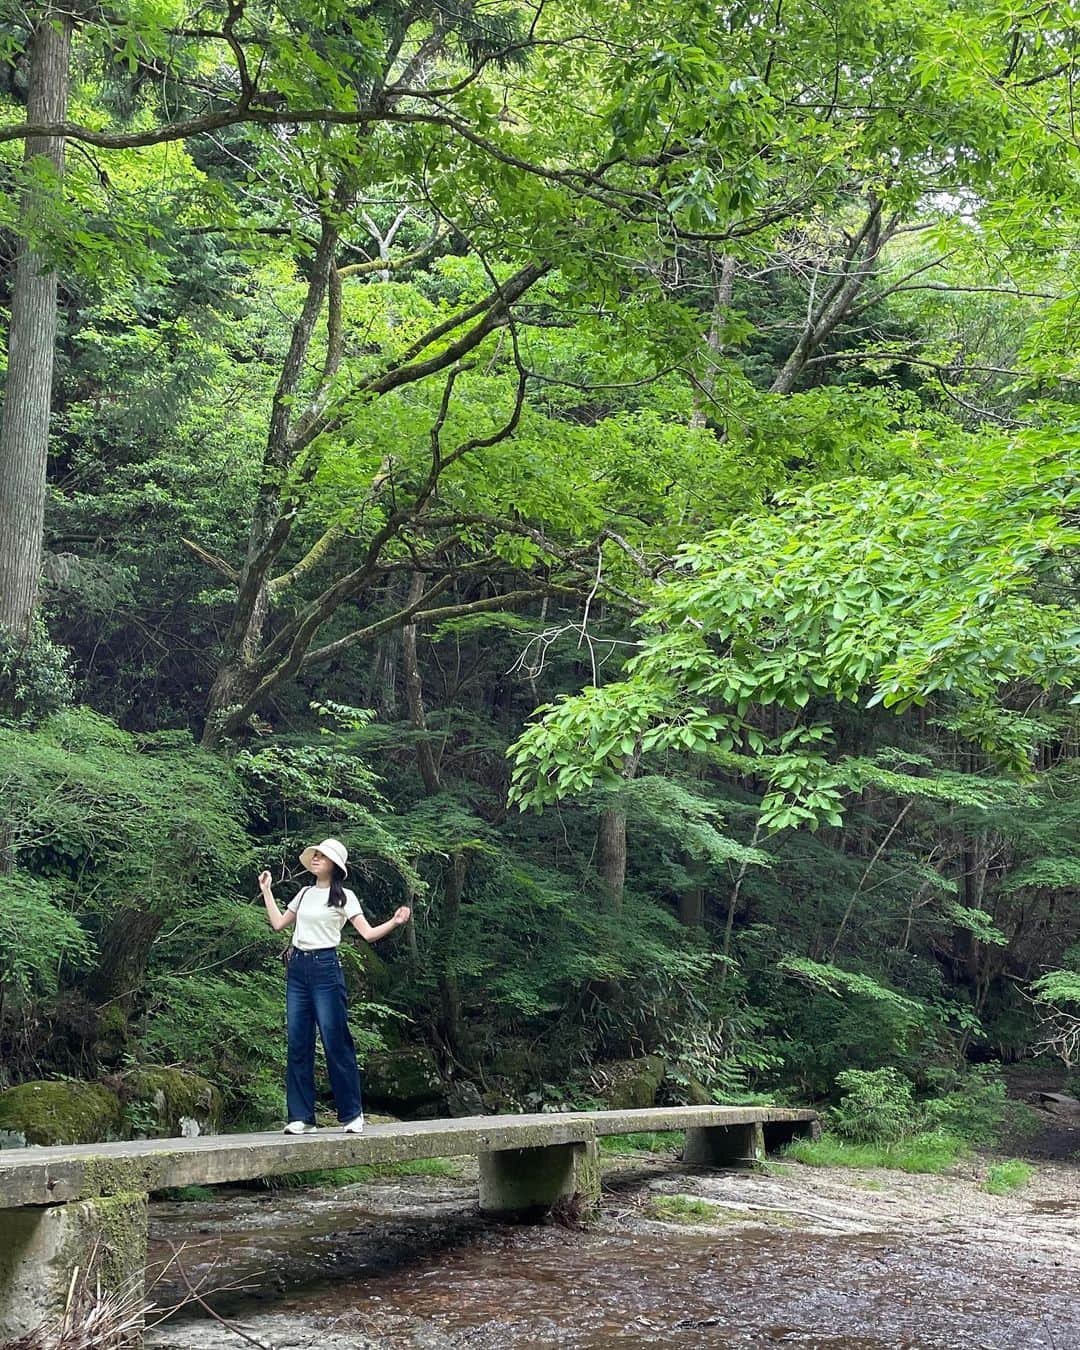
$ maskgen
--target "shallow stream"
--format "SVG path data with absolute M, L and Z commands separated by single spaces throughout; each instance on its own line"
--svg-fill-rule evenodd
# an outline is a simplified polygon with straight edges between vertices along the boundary
M 998 1197 L 979 1190 L 979 1166 L 948 1178 L 775 1166 L 766 1175 L 688 1171 L 673 1161 L 624 1162 L 606 1173 L 602 1218 L 589 1230 L 490 1224 L 475 1213 L 475 1178 L 403 1177 L 330 1191 L 230 1192 L 213 1201 L 157 1204 L 152 1218 L 152 1260 L 166 1268 L 152 1295 L 163 1308 L 189 1301 L 147 1337 L 152 1350 L 237 1350 L 238 1332 L 273 1350 L 514 1349 L 521 1347 L 737 1347 L 779 1344 L 866 1350 L 881 1347 L 984 1347 L 988 1350 L 1080 1347 L 1080 1168 L 1064 1162 L 1041 1168 L 1025 1192 Z M 671 1221 L 681 1196 L 706 1202 L 693 1224 Z M 189 1284 L 208 1306 L 190 1300 Z

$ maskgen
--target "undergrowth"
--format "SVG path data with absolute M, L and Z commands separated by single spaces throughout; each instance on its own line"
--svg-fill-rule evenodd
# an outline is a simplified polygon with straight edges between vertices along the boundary
M 667 1222 L 691 1224 L 714 1223 L 728 1221 L 732 1215 L 723 1207 L 695 1197 L 683 1194 L 654 1197 L 650 1202 L 648 1211 L 651 1217 Z
M 684 1133 L 680 1131 L 668 1131 L 664 1132 L 643 1132 L 612 1136 L 602 1136 L 599 1141 L 601 1150 L 608 1153 L 627 1154 L 644 1152 L 654 1154 L 681 1152 L 684 1141 Z
M 828 1134 L 818 1141 L 798 1140 L 792 1142 L 785 1150 L 787 1156 L 805 1165 L 857 1168 L 888 1168 L 913 1173 L 943 1173 L 954 1165 L 969 1149 L 967 1142 L 957 1136 L 941 1132 L 917 1134 L 896 1142 L 855 1144 Z
M 1033 1166 L 1019 1159 L 1013 1158 L 991 1166 L 981 1189 L 988 1194 L 1001 1195 L 1026 1187 L 1036 1170 Z

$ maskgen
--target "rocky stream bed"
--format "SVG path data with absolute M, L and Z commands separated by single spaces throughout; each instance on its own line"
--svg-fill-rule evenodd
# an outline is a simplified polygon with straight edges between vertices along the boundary
M 757 1174 L 687 1170 L 673 1158 L 638 1155 L 606 1158 L 602 1216 L 587 1228 L 490 1224 L 476 1214 L 475 1172 L 448 1177 L 406 1176 L 334 1189 L 225 1193 L 214 1200 L 154 1205 L 151 1260 L 161 1273 L 152 1295 L 162 1308 L 189 1301 L 148 1333 L 149 1350 L 232 1350 L 249 1343 L 281 1350 L 516 1350 L 520 1347 L 738 1347 L 777 1344 L 868 1350 L 886 1347 L 969 1347 L 1065 1350 L 1080 1342 L 1080 1130 L 1020 1191 L 994 1196 L 980 1189 L 989 1161 L 975 1157 L 943 1176 L 811 1168 L 779 1161 Z

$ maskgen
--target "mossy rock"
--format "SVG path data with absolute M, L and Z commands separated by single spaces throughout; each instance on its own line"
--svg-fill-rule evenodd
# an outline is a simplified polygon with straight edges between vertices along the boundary
M 393 987 L 393 976 L 388 966 L 367 942 L 342 944 L 342 961 L 349 996 L 362 999 L 375 1000 L 385 997 Z
M 700 1080 L 692 1076 L 684 1077 L 680 1076 L 677 1080 L 669 1074 L 665 1079 L 663 1085 L 663 1104 L 700 1106 L 716 1104 L 713 1096 Z
M 121 1139 L 126 1133 L 123 1108 L 119 1095 L 103 1084 L 68 1081 L 30 1081 L 0 1092 L 0 1147 L 92 1143 Z
M 212 1083 L 197 1074 L 176 1067 L 140 1066 L 118 1076 L 117 1084 L 129 1133 L 131 1137 L 158 1138 L 190 1137 L 217 1133 L 221 1127 L 222 1111 L 221 1094 Z
M 666 1072 L 666 1062 L 659 1056 L 651 1055 L 640 1058 L 606 1063 L 595 1067 L 592 1076 L 592 1085 L 597 1095 L 613 1110 L 642 1109 L 653 1106 Z
M 116 1003 L 107 1006 L 98 1013 L 93 1045 L 93 1055 L 99 1066 L 108 1067 L 120 1064 L 128 1051 L 131 1034 L 127 1013 Z
M 527 1045 L 520 1043 L 502 1044 L 490 1058 L 490 1069 L 493 1074 L 511 1079 L 520 1083 L 531 1083 L 538 1078 L 534 1055 Z
M 412 1047 L 369 1056 L 364 1065 L 363 1084 L 365 1101 L 377 1108 L 382 1108 L 405 1118 L 437 1112 L 445 1105 L 446 1086 L 441 1077 L 433 1053 L 425 1047 Z

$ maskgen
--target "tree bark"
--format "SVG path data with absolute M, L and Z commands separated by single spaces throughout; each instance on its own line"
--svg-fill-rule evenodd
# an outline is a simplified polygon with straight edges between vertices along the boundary
M 246 558 L 238 577 L 237 596 L 218 671 L 211 689 L 203 738 L 205 745 L 216 742 L 229 709 L 243 704 L 259 681 L 254 667 L 261 648 L 269 604 L 269 572 L 292 528 L 292 513 L 283 509 L 283 482 L 294 459 L 293 430 L 295 420 L 293 408 L 302 380 L 316 325 L 328 293 L 338 239 L 337 217 L 329 212 L 323 216 L 319 246 L 313 259 L 304 305 L 294 324 L 289 347 L 275 391 L 260 482 L 252 514 Z M 334 207 L 345 205 L 340 190 Z
M 689 928 L 701 928 L 704 924 L 705 902 L 705 891 L 703 886 L 697 886 L 680 892 L 678 906 L 678 917 L 681 924 Z
M 722 948 L 723 963 L 720 970 L 719 983 L 721 990 L 725 987 L 729 966 L 729 960 L 736 912 L 743 883 L 749 867 L 749 861 L 744 859 L 741 863 L 730 895 L 727 910 Z M 755 821 L 755 825 L 750 844 L 750 848 L 756 848 L 762 829 L 760 814 Z
M 605 809 L 601 814 L 598 824 L 596 840 L 596 865 L 603 886 L 614 909 L 621 910 L 627 867 L 627 850 L 626 811 L 616 806 Z M 621 777 L 628 782 L 635 777 L 641 756 L 641 744 L 639 739 L 636 749 L 626 758 Z
M 770 387 L 770 393 L 787 395 L 791 393 L 814 352 L 833 332 L 851 311 L 857 298 L 876 272 L 881 250 L 893 235 L 900 221 L 895 216 L 883 224 L 881 203 L 872 199 L 869 212 L 861 228 L 851 241 L 842 265 L 820 300 L 812 309 L 796 344 Z
M 449 873 L 444 890 L 439 934 L 438 973 L 437 978 L 440 1001 L 439 1028 L 443 1042 L 453 1059 L 462 1062 L 460 989 L 457 973 L 453 966 L 462 899 L 468 863 L 467 853 L 463 850 L 453 854 Z
M 98 1004 L 116 1004 L 125 1012 L 130 1011 L 138 994 L 142 992 L 151 948 L 161 929 L 166 915 L 152 908 L 120 910 L 105 929 L 100 938 L 100 962 L 87 982 L 89 995 Z
M 417 656 L 417 624 L 409 623 L 402 628 L 402 651 L 405 694 L 410 724 L 416 734 L 416 751 L 417 763 L 427 796 L 435 795 L 441 791 L 439 765 L 428 736 L 422 683 Z M 420 601 L 425 589 L 425 578 L 418 572 L 413 575 L 408 598 L 409 605 Z
M 8 362 L 0 435 L 0 626 L 22 641 L 28 636 L 37 607 L 43 540 L 49 422 L 57 320 L 57 271 L 31 243 L 53 191 L 52 184 L 29 180 L 20 205 L 19 239 L 8 338 Z M 30 39 L 28 122 L 37 125 L 66 121 L 72 30 L 71 13 L 47 4 Z M 62 137 L 27 137 L 23 164 L 33 173 L 38 159 L 62 184 L 66 146 Z
M 627 860 L 626 812 L 617 808 L 609 808 L 601 813 L 598 825 L 596 847 L 597 869 L 605 889 L 615 909 L 621 909 L 625 883 Z
M 705 428 L 708 414 L 706 404 L 712 402 L 717 380 L 717 368 L 724 349 L 721 340 L 721 331 L 732 305 L 734 283 L 737 267 L 736 259 L 728 254 L 720 259 L 720 270 L 714 281 L 714 300 L 709 329 L 705 341 L 710 363 L 700 382 L 694 389 L 690 426 L 694 428 Z

